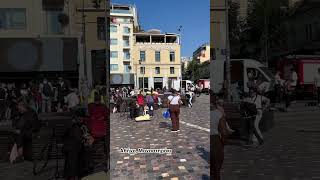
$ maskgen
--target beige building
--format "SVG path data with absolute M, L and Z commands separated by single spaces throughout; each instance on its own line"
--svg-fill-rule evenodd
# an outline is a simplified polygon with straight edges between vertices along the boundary
M 192 57 L 181 57 L 181 71 L 184 72 L 186 71 L 190 63 L 193 59 Z
M 62 72 L 68 71 L 70 77 L 78 78 L 78 67 L 79 61 L 78 57 L 79 35 L 73 28 L 75 9 L 71 1 L 33 0 L 2 0 L 0 3 L 0 47 L 0 72 L 6 72 L 6 77 L 12 76 L 14 78 L 29 79 L 39 74 L 44 74 L 48 77 L 54 77 Z
M 180 36 L 177 34 L 173 34 L 169 33 L 163 34 L 158 30 L 151 30 L 147 32 L 134 33 L 134 44 L 132 58 L 134 62 L 135 87 L 140 88 L 147 88 L 149 89 L 154 88 L 154 89 L 158 88 L 169 87 L 169 85 L 173 79 L 181 79 L 181 66 L 180 43 Z
M 106 80 L 106 55 L 105 50 L 109 48 L 106 40 L 107 38 L 106 20 L 109 13 L 104 1 L 97 5 L 90 0 L 76 0 L 73 1 L 76 12 L 74 15 L 75 21 L 74 19 L 73 28 L 80 37 L 79 55 L 80 59 L 80 65 L 79 69 L 80 73 L 80 78 L 86 78 L 90 87 L 96 83 L 104 83 Z M 82 42 L 85 38 L 85 44 Z
M 139 27 L 137 15 L 137 9 L 132 5 L 124 5 L 112 4 L 110 11 L 111 20 L 110 25 L 110 67 L 111 81 L 111 85 L 117 86 L 122 85 L 129 85 L 134 86 L 134 76 L 132 68 L 133 64 L 132 58 L 131 56 L 134 42 L 133 37 L 133 31 Z
M 204 63 L 202 62 L 210 61 L 210 47 L 209 43 L 207 43 L 202 45 L 197 49 L 197 50 L 193 52 L 193 60 L 194 58 L 197 62 L 198 63 Z

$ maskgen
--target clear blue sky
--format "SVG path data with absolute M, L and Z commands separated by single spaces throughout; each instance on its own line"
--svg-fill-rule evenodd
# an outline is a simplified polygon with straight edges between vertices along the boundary
M 210 38 L 210 24 L 210 0 L 162 0 L 158 1 L 154 0 L 111 0 L 112 3 L 127 4 L 135 4 L 138 10 L 139 17 L 141 26 L 144 30 L 155 29 L 160 29 L 164 34 L 165 32 L 172 33 L 178 33 L 177 29 L 178 29 L 181 24 L 182 28 L 182 56 L 192 56 L 193 51 L 198 47 L 204 43 L 209 42 Z

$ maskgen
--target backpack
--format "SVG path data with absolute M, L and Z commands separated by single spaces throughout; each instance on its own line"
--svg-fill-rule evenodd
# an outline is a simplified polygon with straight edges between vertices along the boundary
M 154 103 L 154 99 L 153 96 L 149 95 L 147 99 L 148 103 L 150 104 Z
M 258 112 L 257 111 L 256 104 L 255 103 L 247 102 L 242 102 L 240 106 L 241 112 L 244 113 L 248 113 L 245 115 L 249 116 L 253 116 L 257 115 Z M 257 95 L 254 101 L 255 102 L 257 97 Z
M 47 97 L 52 97 L 53 96 L 53 92 L 52 89 L 49 84 L 44 84 L 43 87 L 43 94 Z

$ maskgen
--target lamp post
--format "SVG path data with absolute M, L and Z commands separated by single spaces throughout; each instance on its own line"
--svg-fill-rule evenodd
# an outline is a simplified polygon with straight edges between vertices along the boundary
M 84 0 L 82 0 L 82 38 L 83 52 L 84 72 L 84 76 L 86 80 L 87 78 L 87 69 L 86 54 L 86 27 L 85 16 L 86 18 L 84 11 Z

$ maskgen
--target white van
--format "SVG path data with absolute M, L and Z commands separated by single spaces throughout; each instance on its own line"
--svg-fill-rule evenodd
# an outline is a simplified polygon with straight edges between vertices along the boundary
M 252 72 L 255 77 L 260 77 L 265 82 L 266 92 L 270 92 L 273 90 L 274 78 L 272 74 L 267 67 L 258 61 L 251 59 L 231 59 L 230 63 L 231 67 L 231 85 L 232 87 L 236 86 L 241 91 L 248 94 L 249 90 L 247 86 L 248 80 L 248 72 Z M 223 83 L 226 78 L 226 70 L 225 61 L 220 60 L 216 60 L 211 62 L 210 67 L 211 65 L 211 88 L 214 93 L 219 93 L 223 87 Z

